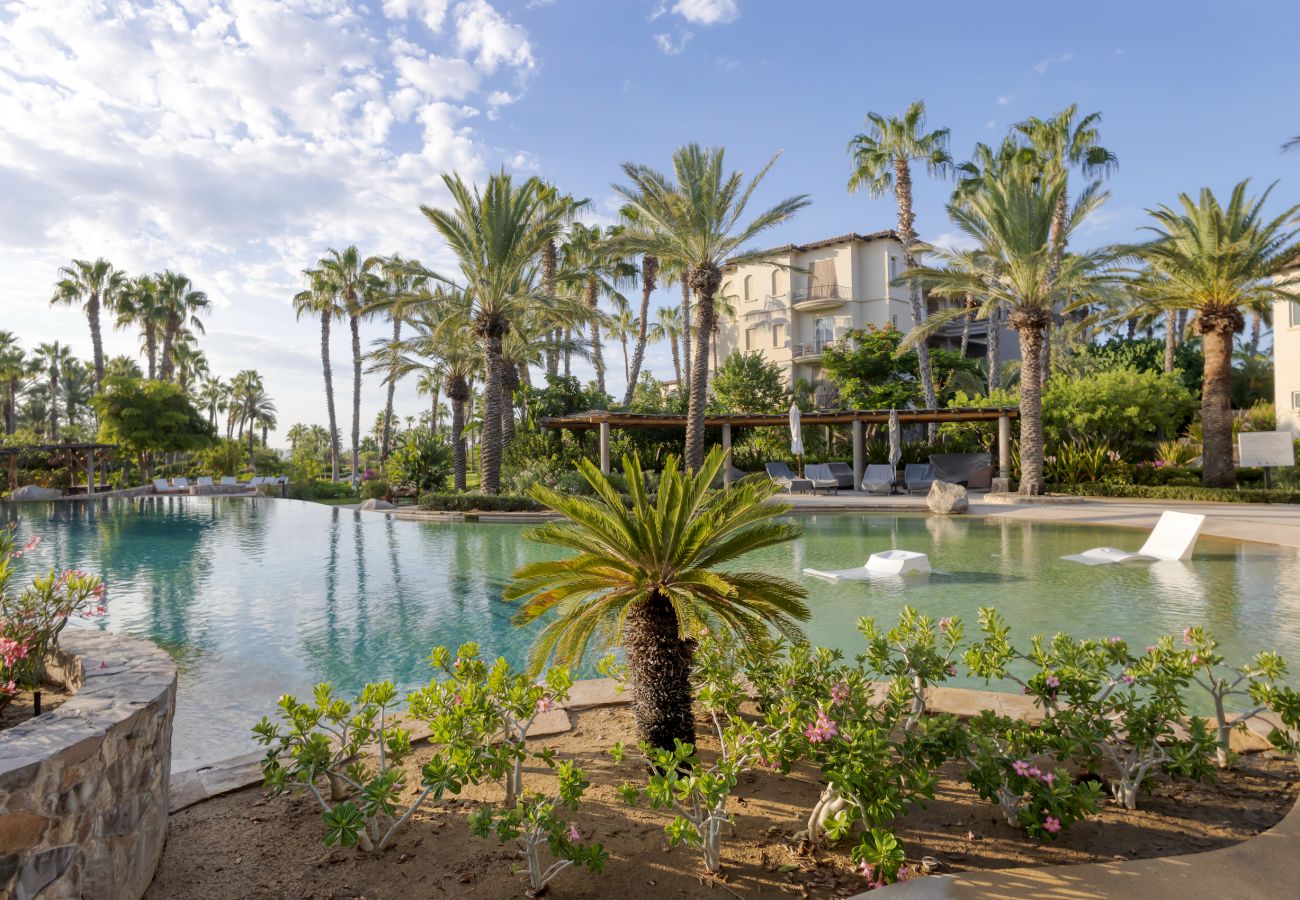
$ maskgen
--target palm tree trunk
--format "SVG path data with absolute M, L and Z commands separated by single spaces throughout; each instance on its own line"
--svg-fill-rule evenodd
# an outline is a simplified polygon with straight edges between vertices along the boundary
M 451 440 L 453 451 L 453 462 L 454 490 L 462 492 L 466 490 L 466 479 L 467 461 L 464 431 L 466 407 L 466 399 L 471 393 L 464 377 L 457 376 L 450 380 L 447 386 L 448 397 L 452 404 Z
M 7 384 L 7 392 L 5 410 L 5 420 L 6 434 L 11 435 L 16 431 L 16 406 L 17 380 L 10 378 Z
M 987 345 L 988 387 L 990 392 L 1001 387 L 1001 378 L 1000 367 L 1001 363 L 1000 352 L 1001 311 L 995 310 L 988 316 L 988 341 Z
M 592 362 L 595 370 L 597 390 L 601 393 L 605 393 L 605 368 L 601 343 L 598 304 L 598 285 L 594 279 L 588 279 L 585 288 L 585 301 L 592 313 L 592 318 L 590 326 L 592 353 Z
M 678 392 L 681 393 L 685 390 L 683 379 L 683 372 L 680 355 L 680 350 L 679 335 L 672 335 L 670 338 L 671 350 Z
M 513 441 L 515 434 L 515 395 L 519 385 L 518 370 L 512 363 L 502 361 L 501 416 L 502 442 L 503 451 Z
M 1013 314 L 1012 324 L 1018 332 L 1022 356 L 1022 369 L 1020 385 L 1020 494 L 1039 495 L 1045 493 L 1046 487 L 1043 469 L 1044 443 L 1042 416 L 1042 383 L 1040 379 L 1041 367 L 1042 335 L 1048 316 L 1042 313 Z
M 1258 354 L 1262 335 L 1263 317 L 1263 313 L 1256 311 L 1252 317 L 1250 339 L 1248 347 L 1249 355 L 1254 356 Z
M 337 483 L 339 476 L 340 457 L 339 434 L 336 418 L 335 400 L 330 359 L 330 325 L 331 315 L 329 311 L 323 311 L 321 315 L 321 353 L 328 418 L 331 473 L 331 480 Z
M 57 398 L 58 386 L 58 380 L 57 375 L 52 375 L 49 380 L 48 385 L 49 395 L 49 421 L 51 441 L 57 443 L 59 440 L 59 422 Z
M 648 741 L 653 747 L 672 748 L 675 740 L 693 744 L 695 733 L 690 678 L 693 656 L 693 643 L 682 638 L 676 614 L 670 603 L 660 595 L 655 594 L 636 604 L 629 610 L 624 627 L 624 647 L 632 684 L 632 709 L 640 740 Z
M 1173 373 L 1175 366 L 1175 355 L 1178 331 L 1176 326 L 1177 318 L 1176 312 L 1171 309 L 1166 314 L 1166 329 L 1163 368 L 1165 373 Z
M 639 328 L 623 402 L 624 407 L 631 404 L 636 383 L 639 379 L 647 342 L 649 317 L 649 306 L 651 295 L 655 288 L 659 263 L 656 257 L 647 255 L 642 257 L 642 294 L 639 319 Z
M 1203 464 L 1203 484 L 1208 487 L 1233 487 L 1235 483 L 1235 469 L 1232 453 L 1232 415 L 1230 395 L 1233 337 L 1238 328 L 1233 329 L 1231 317 L 1215 317 L 1207 319 L 1203 312 L 1197 323 L 1201 325 L 1202 342 L 1204 355 L 1204 372 L 1202 394 Z M 1239 323 L 1242 317 L 1237 313 L 1236 319 Z
M 713 320 L 713 297 L 721 281 L 721 274 L 714 266 L 696 266 L 691 273 L 691 280 L 696 284 L 696 345 L 693 356 L 684 453 L 685 464 L 692 471 L 698 470 L 704 460 L 704 419 L 707 397 L 709 344 Z
M 171 381 L 174 368 L 172 357 L 172 350 L 180 326 L 173 315 L 169 315 L 164 331 L 159 370 L 161 381 Z
M 354 379 L 353 390 L 352 449 L 352 479 L 355 484 L 359 476 L 360 403 L 361 397 L 362 362 L 359 332 L 359 317 L 352 314 L 349 318 L 352 342 Z
M 562 353 L 563 357 L 563 371 L 565 377 L 571 377 L 572 372 L 571 367 L 571 352 L 570 343 L 572 339 L 572 332 L 567 325 L 563 330 L 563 342 L 564 348 Z
M 86 308 L 86 313 L 91 334 L 94 360 L 95 388 L 96 394 L 101 391 L 104 378 L 104 359 L 100 318 L 100 299 L 98 293 L 92 292 L 89 296 Z
M 679 380 L 679 387 L 687 396 L 691 396 L 691 380 L 693 376 L 691 337 L 692 326 L 691 319 L 691 290 L 689 282 L 689 271 L 682 273 L 682 324 L 681 343 L 682 369 L 680 374 L 685 381 Z
M 541 279 L 544 290 L 549 295 L 554 295 L 554 283 L 558 262 L 556 242 L 552 239 L 547 241 L 543 248 L 541 256 Z M 557 375 L 559 370 L 559 350 L 558 346 L 553 346 L 545 352 L 546 373 L 551 376 Z M 558 345 L 561 335 L 561 329 L 557 327 L 553 331 L 553 338 Z
M 963 358 L 966 356 L 969 342 L 970 333 L 974 315 L 974 299 L 972 295 L 967 294 L 965 300 L 965 305 L 968 311 L 963 318 L 963 322 L 960 346 L 960 354 Z
M 396 365 L 390 371 L 388 380 L 381 450 L 381 460 L 387 460 L 391 446 L 394 397 L 397 377 Z M 395 317 L 393 321 L 393 337 L 394 353 L 396 353 L 396 346 L 400 340 L 401 330 L 401 319 Z
M 1137 322 L 1136 318 L 1130 318 L 1126 320 L 1126 329 L 1125 334 L 1126 340 L 1133 341 L 1136 336 Z
M 900 240 L 903 246 L 905 266 L 910 269 L 917 265 L 913 251 L 916 239 L 915 230 L 910 165 L 906 159 L 898 159 L 895 163 L 895 181 L 898 210 L 898 228 Z M 918 371 L 924 402 L 927 408 L 937 408 L 937 403 L 927 341 L 922 340 L 917 342 Z M 913 329 L 919 328 L 926 319 L 919 286 L 914 280 L 908 283 L 909 302 L 911 309 Z M 938 423 L 930 423 L 927 428 L 929 440 L 933 441 L 937 436 Z
M 249 464 L 250 470 L 256 473 L 255 460 L 255 430 L 253 421 L 249 421 L 248 434 L 248 442 Z
M 620 338 L 625 370 L 625 384 L 631 384 L 630 375 L 630 361 L 628 352 L 627 335 L 621 333 Z
M 157 341 L 156 326 L 151 324 L 147 324 L 144 329 L 145 346 L 147 361 L 148 376 L 149 380 L 155 380 L 157 373 Z
M 485 381 L 483 391 L 483 410 L 482 433 L 480 439 L 480 489 L 483 493 L 494 494 L 499 493 L 499 480 L 502 445 L 501 413 L 502 405 L 502 374 L 501 369 L 503 364 L 502 337 L 498 329 L 491 328 L 486 340 L 485 367 Z
M 1180 345 L 1184 342 L 1187 331 L 1188 309 L 1179 309 L 1177 316 L 1177 327 L 1176 331 L 1178 344 Z
M 430 423 L 430 432 L 432 436 L 436 438 L 438 433 L 438 413 L 440 393 L 440 385 L 435 381 L 432 390 L 432 398 L 430 410 L 431 414 Z

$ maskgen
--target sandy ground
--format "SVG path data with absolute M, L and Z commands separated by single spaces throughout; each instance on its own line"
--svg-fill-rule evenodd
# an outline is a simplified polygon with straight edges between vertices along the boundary
M 33 716 L 34 709 L 32 692 L 20 691 L 0 712 L 0 731 L 29 721 Z M 61 705 L 72 696 L 58 687 L 44 686 L 41 693 L 41 714 L 49 713 Z
M 464 818 L 482 802 L 501 802 L 500 785 L 470 787 L 462 798 L 421 809 L 386 851 L 374 857 L 323 845 L 321 816 L 313 798 L 287 796 L 267 800 L 259 789 L 248 789 L 198 804 L 172 816 L 165 854 L 147 898 L 354 898 L 459 897 L 514 898 L 527 896 L 512 847 L 471 836 Z M 699 852 L 684 846 L 669 851 L 663 829 L 667 814 L 626 806 L 615 794 L 615 787 L 642 774 L 634 760 L 616 766 L 604 750 L 633 732 L 630 714 L 624 707 L 573 713 L 573 731 L 530 743 L 554 748 L 562 757 L 577 758 L 593 783 L 574 819 L 583 833 L 602 841 L 612 857 L 602 875 L 567 870 L 552 883 L 548 896 L 570 898 L 679 897 L 843 897 L 865 890 L 865 880 L 853 870 L 845 852 L 834 849 L 805 853 L 793 839 L 822 788 L 814 772 L 804 767 L 786 778 L 765 773 L 744 776 L 732 799 L 735 828 L 724 839 L 725 883 L 702 879 Z M 1107 803 L 1099 817 L 1080 823 L 1053 844 L 1036 844 L 1001 822 L 993 805 L 979 799 L 952 768 L 941 783 L 936 800 L 896 824 L 912 862 L 928 855 L 941 861 L 940 872 L 1036 865 L 1069 864 L 1172 855 L 1216 848 L 1247 839 L 1278 822 L 1293 805 L 1300 782 L 1293 762 L 1253 753 L 1215 784 L 1160 784 L 1134 813 Z M 534 767 L 530 782 L 543 790 L 553 782 Z M 407 764 L 413 771 L 430 751 L 420 747 Z

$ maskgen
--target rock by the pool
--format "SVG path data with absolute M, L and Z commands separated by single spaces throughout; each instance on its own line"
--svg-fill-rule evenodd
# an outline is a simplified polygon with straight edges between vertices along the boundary
M 960 485 L 934 480 L 927 498 L 927 505 L 931 512 L 941 515 L 947 515 L 965 513 L 969 508 L 969 500 L 966 488 Z
M 8 499 L 15 502 L 30 501 L 45 501 L 61 499 L 62 495 L 61 490 L 32 485 L 25 485 L 15 490 L 9 494 Z
M 396 509 L 395 505 L 387 501 L 380 499 L 367 499 L 360 504 L 359 509 L 368 511 L 381 510 L 385 510 Z

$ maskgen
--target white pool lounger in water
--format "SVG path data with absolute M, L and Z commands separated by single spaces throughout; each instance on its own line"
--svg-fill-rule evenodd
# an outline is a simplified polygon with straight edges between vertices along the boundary
M 827 571 L 808 568 L 803 569 L 803 574 L 826 579 L 835 582 L 850 580 L 860 580 L 929 574 L 931 570 L 928 557 L 925 553 L 894 549 L 872 554 L 864 566 L 853 569 Z
M 1136 554 L 1110 547 L 1093 548 L 1082 553 L 1061 557 L 1065 559 L 1089 565 L 1104 565 L 1134 561 L 1171 560 L 1183 560 L 1191 557 L 1197 538 L 1205 520 L 1205 515 L 1170 511 L 1165 510 L 1143 546 Z

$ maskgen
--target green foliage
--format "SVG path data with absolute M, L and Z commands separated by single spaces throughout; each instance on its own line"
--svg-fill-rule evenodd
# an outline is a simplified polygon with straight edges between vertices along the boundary
M 1229 746 L 1230 733 L 1234 729 L 1245 729 L 1247 721 L 1267 710 L 1270 690 L 1287 672 L 1287 663 L 1276 653 L 1261 651 L 1246 665 L 1230 666 L 1218 650 L 1219 643 L 1201 626 L 1190 626 L 1184 630 L 1182 637 L 1187 664 L 1192 674 L 1192 681 L 1208 693 L 1214 705 L 1217 734 L 1216 762 L 1220 768 L 1229 768 L 1232 758 Z M 1235 713 L 1228 712 L 1227 706 L 1249 698 L 1255 706 Z
M 784 372 L 780 365 L 767 361 L 761 352 L 745 353 L 734 351 L 723 360 L 712 382 L 715 411 L 725 413 L 775 413 L 789 409 L 789 394 L 784 383 Z
M 378 499 L 386 497 L 389 493 L 389 485 L 387 481 L 383 479 L 376 478 L 363 481 L 360 487 L 360 492 L 363 499 Z
M 288 487 L 288 497 L 292 499 L 309 501 L 335 499 L 341 499 L 354 496 L 354 487 L 346 481 L 336 482 L 320 479 L 308 481 L 299 481 L 291 478 Z
M 522 387 L 516 391 L 516 398 L 524 410 L 525 422 L 532 428 L 536 428 L 540 419 L 546 417 L 560 417 L 574 413 L 609 409 L 614 405 L 611 397 L 590 387 L 584 387 L 577 377 L 546 374 L 544 387 Z
M 399 434 L 383 469 L 390 484 L 405 489 L 413 489 L 418 494 L 445 490 L 452 473 L 452 447 L 426 430 L 412 429 Z
M 247 462 L 247 451 L 238 441 L 220 438 L 211 447 L 199 453 L 192 474 L 210 475 L 215 477 L 232 476 L 244 470 Z
M 152 454 L 188 452 L 207 448 L 215 441 L 215 433 L 208 421 L 193 405 L 188 394 L 175 383 L 129 378 L 111 378 L 106 380 L 103 391 L 92 401 L 100 421 L 100 436 L 105 441 L 118 443 L 141 460 L 141 466 L 147 468 Z
M 1074 484 L 1107 480 L 1114 482 L 1127 480 L 1129 469 L 1122 461 L 1119 453 L 1103 440 L 1096 438 L 1063 443 L 1052 448 L 1052 452 L 1044 457 L 1044 474 L 1049 484 Z
M 1159 374 L 1164 372 L 1165 340 L 1156 338 L 1126 338 L 1114 336 L 1103 342 L 1083 345 L 1079 362 L 1087 371 L 1096 372 L 1112 370 L 1129 369 L 1144 373 Z M 1199 337 L 1177 343 L 1175 351 L 1175 366 L 1180 382 L 1194 396 L 1200 396 L 1204 366 Z
M 895 328 L 870 326 L 866 329 L 849 330 L 843 343 L 826 348 L 822 364 L 826 375 L 839 391 L 841 406 L 859 409 L 902 409 L 911 405 L 924 406 L 920 383 L 916 376 L 918 364 L 915 351 L 899 352 L 904 334 Z M 930 360 L 937 396 L 942 404 L 964 384 L 969 385 L 979 374 L 979 361 L 964 357 L 958 352 L 931 349 Z
M 1252 489 L 1208 488 L 1197 486 L 1167 485 L 1119 484 L 1094 482 L 1078 484 L 1060 484 L 1050 486 L 1053 492 L 1085 496 L 1112 497 L 1127 497 L 1149 499 L 1250 503 L 1300 503 L 1300 490 L 1290 489 Z
M 470 493 L 462 494 L 442 494 L 432 493 L 420 495 L 419 508 L 428 511 L 463 512 L 537 512 L 546 509 L 542 504 L 528 497 L 507 494 L 491 495 Z
M 1300 763 L 1300 693 L 1287 686 L 1274 686 L 1260 692 L 1257 696 L 1268 704 L 1269 709 L 1279 717 L 1280 727 L 1276 726 L 1271 730 L 1268 738 L 1271 744 L 1281 752 L 1294 754 L 1298 766 Z
M 556 488 L 565 476 L 576 472 L 577 464 L 585 457 L 580 444 L 581 439 L 558 431 L 542 432 L 519 431 L 506 447 L 501 470 L 502 490 L 510 494 L 523 495 L 534 483 Z
M 1047 384 L 1043 401 L 1044 430 L 1048 446 L 1057 448 L 1085 440 L 1105 442 L 1129 463 L 1152 458 L 1159 438 L 1176 436 L 1197 408 L 1197 398 L 1180 381 L 1178 375 L 1123 369 L 1116 369 L 1081 378 L 1055 378 Z

